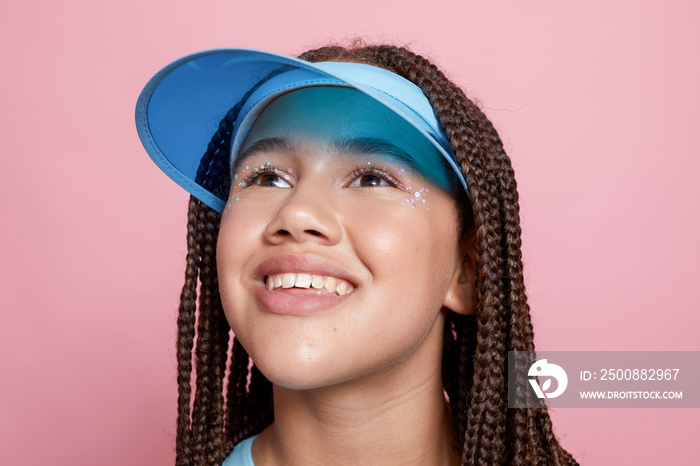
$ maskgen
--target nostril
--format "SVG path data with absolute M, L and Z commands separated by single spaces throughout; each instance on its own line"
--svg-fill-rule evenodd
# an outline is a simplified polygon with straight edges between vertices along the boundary
M 314 236 L 323 236 L 321 235 L 323 234 L 316 230 L 304 230 L 308 233 Z

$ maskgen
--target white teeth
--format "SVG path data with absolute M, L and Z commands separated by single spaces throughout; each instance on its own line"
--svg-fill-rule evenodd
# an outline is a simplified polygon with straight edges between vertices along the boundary
M 282 275 L 282 288 L 286 288 L 285 289 L 293 287 L 296 279 L 295 274 L 287 273 L 283 274 Z
M 312 288 L 319 289 L 323 288 L 324 283 L 324 279 L 322 276 L 314 275 L 311 284 Z
M 332 293 L 336 291 L 336 282 L 335 278 L 331 277 L 329 277 L 326 281 L 324 285 L 324 288 L 330 293 Z
M 296 277 L 295 283 L 295 287 L 300 288 L 309 288 L 311 284 L 312 278 L 312 276 L 307 274 L 299 273 Z
M 355 288 L 352 284 L 344 280 L 332 277 L 302 273 L 284 273 L 267 276 L 265 282 L 266 288 L 271 291 L 278 288 L 288 289 L 293 287 L 297 288 L 306 289 L 312 287 L 315 289 L 324 289 L 330 293 L 335 293 L 341 296 L 351 293 Z

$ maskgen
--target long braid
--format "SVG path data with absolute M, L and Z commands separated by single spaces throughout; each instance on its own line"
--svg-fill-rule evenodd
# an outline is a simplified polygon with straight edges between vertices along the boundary
M 197 322 L 197 332 L 195 349 L 196 361 L 196 377 L 197 381 L 192 416 L 193 427 L 192 432 L 195 443 L 195 455 L 199 457 L 204 455 L 208 437 L 208 427 L 206 421 L 209 407 L 212 403 L 214 381 L 210 377 L 211 313 L 199 312 Z M 199 300 L 199 309 L 211 309 L 211 293 L 207 286 L 212 280 L 212 269 L 211 258 L 208 252 L 212 239 L 208 230 L 207 210 L 201 208 L 199 218 L 200 234 L 202 238 L 201 248 L 200 277 L 201 286 Z
M 475 300 L 478 326 L 472 399 L 468 413 L 466 440 L 463 459 L 465 463 L 470 459 L 476 464 L 502 464 L 505 441 L 503 429 L 505 408 L 504 373 L 504 337 L 502 325 L 504 310 L 502 286 L 502 259 L 498 251 L 501 237 L 495 226 L 499 224 L 500 214 L 496 200 L 497 196 L 488 165 L 482 168 L 481 163 L 489 161 L 477 158 L 479 147 L 467 148 L 461 140 L 452 147 L 458 157 L 463 154 L 467 157 L 468 165 L 474 173 L 475 182 L 470 190 L 476 225 L 476 258 L 477 270 Z M 461 121 L 455 123 L 461 126 Z
M 245 438 L 241 433 L 244 426 L 244 410 L 247 403 L 246 390 L 247 380 L 248 376 L 249 356 L 238 340 L 234 338 L 230 368 L 230 372 L 227 397 L 227 407 L 228 411 L 226 427 L 227 434 L 227 442 L 226 449 L 230 451 L 238 443 Z
M 529 307 L 524 299 L 525 291 L 521 247 L 521 231 L 519 223 L 519 209 L 517 189 L 513 170 L 509 159 L 499 143 L 498 154 L 501 165 L 498 172 L 503 202 L 504 232 L 505 241 L 503 246 L 506 253 L 506 273 L 509 278 L 508 287 L 508 306 L 510 310 L 510 316 L 508 324 L 508 351 L 534 351 L 533 330 L 530 318 Z M 514 465 L 523 465 L 530 464 L 525 460 L 528 456 L 527 445 L 527 411 L 523 409 L 509 409 L 507 415 L 508 438 L 514 439 L 509 446 Z M 528 365 L 522 360 L 517 360 L 513 370 L 513 374 L 526 374 Z M 518 399 L 525 396 L 524 390 L 530 387 L 517 386 L 512 388 L 521 391 L 515 395 Z
M 178 320 L 177 358 L 178 362 L 178 407 L 177 430 L 176 461 L 177 465 L 188 465 L 192 464 L 190 460 L 193 450 L 193 444 L 191 432 L 190 405 L 192 387 L 191 383 L 192 363 L 192 351 L 195 333 L 194 329 L 196 306 L 199 254 L 195 234 L 199 205 L 199 201 L 192 197 L 189 204 L 187 231 L 187 244 L 188 248 L 185 283 L 181 293 Z
M 507 409 L 506 355 L 509 350 L 534 351 L 533 334 L 524 286 L 517 191 L 512 168 L 496 130 L 480 109 L 472 102 L 431 63 L 402 47 L 357 45 L 350 49 L 333 46 L 310 51 L 299 57 L 309 61 L 356 61 L 383 67 L 414 82 L 428 97 L 445 132 L 468 184 L 471 204 L 462 218 L 470 233 L 475 235 L 477 276 L 474 297 L 475 316 L 448 315 L 445 327 L 443 359 L 443 381 L 463 465 L 578 464 L 557 442 L 546 409 Z M 215 268 L 216 240 L 220 216 L 198 201 L 191 199 L 188 220 L 188 248 L 186 282 L 182 292 L 178 328 L 178 382 L 179 386 L 177 464 L 218 464 L 244 438 L 259 432 L 273 421 L 271 385 L 255 366 L 249 367 L 249 356 L 234 337 L 224 412 L 224 384 L 228 328 L 223 317 Z M 198 170 L 198 179 L 212 192 L 225 198 L 229 190 L 228 151 L 233 124 L 245 97 L 221 121 Z M 191 414 L 192 349 L 196 352 L 196 383 L 194 408 Z M 197 278 L 201 282 L 199 308 L 196 313 Z M 198 325 L 195 345 L 195 321 Z
M 205 442 L 204 452 L 209 462 L 223 462 L 223 402 L 223 385 L 228 343 L 228 328 L 220 300 L 214 250 L 219 231 L 220 214 L 207 208 L 203 221 L 205 242 L 202 252 L 202 263 L 200 277 L 202 285 L 200 293 L 200 309 L 211 309 L 210 313 L 200 313 L 196 351 L 197 355 L 197 378 L 203 380 L 201 393 L 199 383 L 194 405 L 193 418 L 204 420 L 206 427 L 201 433 Z M 195 431 L 195 437 L 201 432 Z M 200 426 L 198 421 L 195 425 Z M 206 386 L 207 390 L 202 389 Z

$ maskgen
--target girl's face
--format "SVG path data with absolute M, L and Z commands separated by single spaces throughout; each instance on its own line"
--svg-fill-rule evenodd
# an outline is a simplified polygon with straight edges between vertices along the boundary
M 437 184 L 428 180 L 419 167 L 443 167 L 434 148 L 408 124 L 365 95 L 351 89 L 318 87 L 294 91 L 277 98 L 261 113 L 245 140 L 236 164 L 230 198 L 222 218 L 217 249 L 218 276 L 223 306 L 232 329 L 263 374 L 275 384 L 293 388 L 313 388 L 360 380 L 397 367 L 413 367 L 420 373 L 438 370 L 425 364 L 440 364 L 445 307 L 468 313 L 460 296 L 465 294 L 465 272 L 455 204 L 450 194 L 438 187 L 446 178 L 441 169 L 432 168 Z

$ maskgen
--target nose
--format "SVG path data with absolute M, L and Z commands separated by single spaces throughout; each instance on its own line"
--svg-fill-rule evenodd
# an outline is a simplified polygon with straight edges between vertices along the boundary
M 302 182 L 291 188 L 289 196 L 281 206 L 265 229 L 264 236 L 271 244 L 281 244 L 287 241 L 300 242 L 313 242 L 321 244 L 330 245 L 338 243 L 342 237 L 343 230 L 336 211 L 333 206 L 330 194 L 314 187 L 312 184 L 306 184 Z

